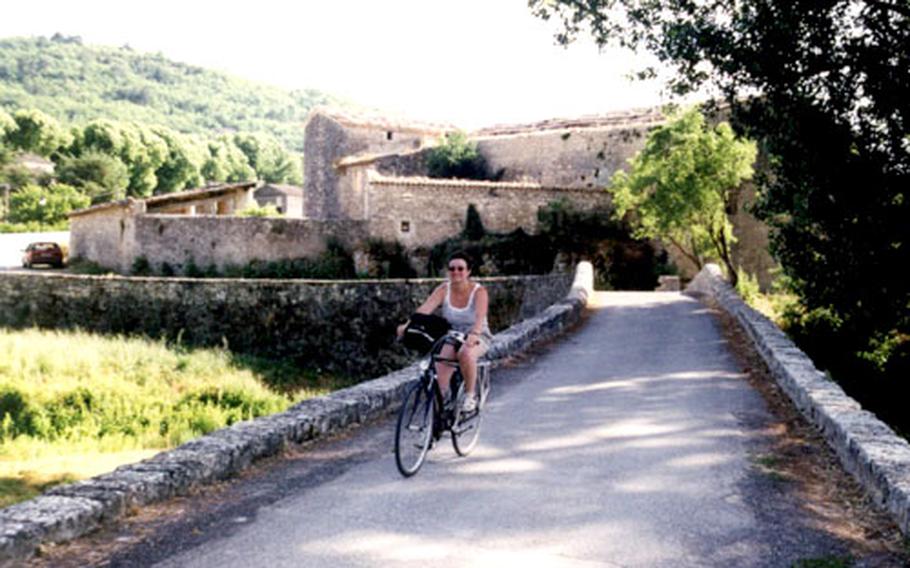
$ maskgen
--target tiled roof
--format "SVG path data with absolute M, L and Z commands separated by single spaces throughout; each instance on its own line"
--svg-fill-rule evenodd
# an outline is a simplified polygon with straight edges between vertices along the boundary
M 128 198 L 123 200 L 109 202 L 70 212 L 69 217 L 91 214 L 102 210 L 116 208 L 124 208 L 137 201 L 144 202 L 146 206 L 159 207 L 171 204 L 192 201 L 228 193 L 242 189 L 246 190 L 255 186 L 257 182 L 240 182 L 242 183 L 221 184 L 213 186 L 154 196 L 143 199 Z
M 665 118 L 659 107 L 649 108 L 624 110 L 600 115 L 590 115 L 571 118 L 554 118 L 532 123 L 509 125 L 496 125 L 471 132 L 470 137 L 485 137 L 553 130 L 594 128 L 629 127 L 642 126 L 663 123 Z
M 432 123 L 414 120 L 410 118 L 377 112 L 365 111 L 354 111 L 332 107 L 316 107 L 311 112 L 309 116 L 324 115 L 344 125 L 374 127 L 380 129 L 392 131 L 408 131 L 432 134 L 438 134 L 458 130 L 456 126 L 450 124 Z
M 385 176 L 372 172 L 369 179 L 371 184 L 380 185 L 414 186 L 429 187 L 475 188 L 487 190 L 492 189 L 515 189 L 538 190 L 550 190 L 580 192 L 590 192 L 595 190 L 585 188 L 544 185 L 534 182 L 511 182 L 436 178 L 420 177 L 416 176 L 410 177 L 403 177 Z

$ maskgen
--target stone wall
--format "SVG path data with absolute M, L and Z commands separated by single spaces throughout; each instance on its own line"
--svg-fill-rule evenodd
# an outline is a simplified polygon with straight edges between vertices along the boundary
M 159 278 L 81 276 L 61 274 L 0 273 L 0 325 L 11 327 L 78 328 L 105 333 L 145 334 L 151 337 L 178 337 L 192 345 L 219 346 L 226 340 L 232 351 L 294 359 L 301 364 L 362 377 L 400 366 L 409 358 L 402 348 L 394 344 L 394 329 L 425 299 L 440 280 L 328 281 Z M 571 275 L 552 275 L 481 279 L 491 294 L 490 324 L 495 332 L 539 311 L 565 295 L 571 283 Z
M 199 267 L 215 266 L 220 269 L 229 265 L 244 266 L 254 260 L 267 261 L 315 257 L 325 251 L 327 241 L 334 239 L 352 248 L 366 237 L 366 224 L 355 221 L 314 221 L 301 219 L 217 216 L 143 215 L 135 217 L 135 254 L 144 256 L 156 271 L 165 262 L 179 273 L 191 260 Z
M 403 395 L 421 373 L 416 364 L 329 395 L 306 400 L 281 413 L 232 425 L 140 462 L 119 467 L 115 471 L 82 481 L 55 487 L 41 496 L 0 510 L 0 567 L 24 565 L 42 544 L 64 542 L 116 521 L 135 508 L 185 494 L 195 488 L 234 476 L 257 460 L 280 453 L 284 448 L 334 434 L 352 426 L 375 419 L 397 409 Z M 532 318 L 523 321 L 496 335 L 486 358 L 493 368 L 504 360 L 561 333 L 579 321 L 593 287 L 593 269 L 589 263 L 580 263 L 568 294 Z
M 304 216 L 313 219 L 363 219 L 361 196 L 358 192 L 361 186 L 339 176 L 335 166 L 337 161 L 344 157 L 361 154 L 400 153 L 414 150 L 433 143 L 441 132 L 429 129 L 409 128 L 400 125 L 354 124 L 322 112 L 312 112 L 305 128 L 304 157 L 305 178 L 304 193 Z
M 590 188 L 606 187 L 614 172 L 627 166 L 627 160 L 643 148 L 651 124 L 601 128 L 572 128 L 474 138 L 479 151 L 487 161 L 490 171 L 495 173 L 502 172 L 502 181 L 532 181 L 543 185 L 580 188 Z
M 910 444 L 844 392 L 840 386 L 815 367 L 811 359 L 803 352 L 770 320 L 747 305 L 723 279 L 717 265 L 708 265 L 700 272 L 686 290 L 693 293 L 710 296 L 738 321 L 743 330 L 749 335 L 777 383 L 807 420 L 818 428 L 837 455 L 843 467 L 855 477 L 879 506 L 887 510 L 905 535 L 910 534 Z
M 135 214 L 145 211 L 142 202 L 128 202 L 124 207 L 111 207 L 91 215 L 75 216 L 70 218 L 70 242 L 69 259 L 77 258 L 90 260 L 118 271 L 127 271 L 132 263 L 135 246 Z
M 427 247 L 458 234 L 464 229 L 468 204 L 474 204 L 486 229 L 493 232 L 508 233 L 520 227 L 531 234 L 538 231 L 538 210 L 551 202 L 566 198 L 582 207 L 609 204 L 609 195 L 601 190 L 596 191 L 542 186 L 526 183 L 490 182 L 420 178 L 393 178 L 375 177 L 368 182 L 368 203 L 371 235 L 387 240 L 397 240 L 407 248 Z

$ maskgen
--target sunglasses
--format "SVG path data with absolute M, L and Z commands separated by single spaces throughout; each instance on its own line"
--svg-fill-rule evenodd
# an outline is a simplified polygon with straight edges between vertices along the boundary
M 451 272 L 461 272 L 466 270 L 468 269 L 464 266 L 448 266 L 448 270 Z

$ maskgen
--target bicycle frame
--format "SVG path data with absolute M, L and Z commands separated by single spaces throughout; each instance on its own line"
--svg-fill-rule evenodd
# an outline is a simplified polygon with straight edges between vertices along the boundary
M 409 388 L 403 402 L 396 427 L 395 448 L 396 462 L 401 473 L 406 477 L 414 475 L 420 468 L 428 452 L 446 432 L 451 432 L 454 449 L 461 456 L 467 456 L 477 443 L 482 416 L 481 409 L 489 391 L 488 365 L 483 364 L 478 367 L 478 379 L 481 395 L 477 410 L 461 413 L 459 395 L 462 391 L 463 378 L 457 358 L 442 357 L 441 353 L 445 345 L 452 345 L 457 349 L 463 345 L 466 336 L 459 332 L 450 332 L 437 341 L 420 365 L 422 371 L 418 383 Z M 437 368 L 439 364 L 455 367 L 450 386 L 450 396 L 445 398 L 438 383 Z M 417 435 L 413 440 L 411 434 Z

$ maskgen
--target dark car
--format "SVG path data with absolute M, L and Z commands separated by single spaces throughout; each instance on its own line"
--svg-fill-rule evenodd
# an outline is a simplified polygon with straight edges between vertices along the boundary
M 64 256 L 62 249 L 57 243 L 49 242 L 38 242 L 29 244 L 25 251 L 22 261 L 23 267 L 28 268 L 38 264 L 44 264 L 59 268 L 63 266 Z

